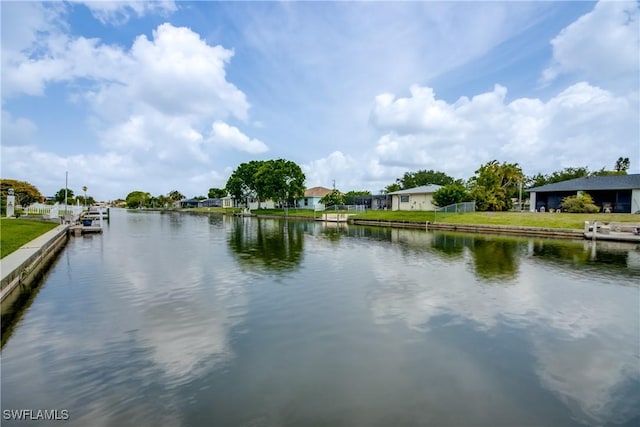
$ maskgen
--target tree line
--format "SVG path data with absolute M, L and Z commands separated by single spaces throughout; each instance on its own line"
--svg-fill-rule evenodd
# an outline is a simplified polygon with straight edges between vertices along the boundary
M 65 188 L 61 188 L 53 197 L 53 200 L 47 200 L 42 194 L 39 189 L 28 182 L 11 179 L 6 179 L 2 178 L 0 185 L 0 194 L 2 201 L 2 205 L 4 208 L 9 189 L 13 189 L 17 206 L 28 206 L 35 203 L 46 202 L 52 204 L 56 202 L 61 203 L 74 204 L 79 203 L 83 205 L 90 205 L 95 203 L 94 197 L 86 195 L 87 187 L 83 185 L 81 195 L 76 195 L 72 189 L 67 188 L 65 193 Z
M 444 172 L 432 170 L 420 170 L 413 172 L 407 172 L 385 188 L 383 192 L 388 194 L 397 191 L 432 184 L 442 186 L 434 195 L 434 205 L 443 206 L 468 201 L 475 201 L 477 211 L 505 211 L 513 208 L 513 200 L 521 196 L 525 198 L 529 196 L 526 189 L 586 176 L 620 174 L 625 174 L 630 166 L 629 158 L 619 157 L 612 170 L 603 169 L 591 172 L 587 167 L 569 167 L 547 174 L 538 173 L 531 176 L 525 176 L 519 164 L 492 160 L 480 166 L 469 180 L 455 179 Z M 296 163 L 283 159 L 262 161 L 251 161 L 240 164 L 231 174 L 224 188 L 209 188 L 208 198 L 221 198 L 229 195 L 241 203 L 246 203 L 252 199 L 260 203 L 270 199 L 283 207 L 304 196 L 305 186 L 305 175 Z M 127 196 L 126 203 L 128 207 L 164 207 L 185 198 L 179 191 L 172 191 L 166 195 L 154 196 L 141 191 L 134 191 Z M 334 189 L 320 201 L 326 206 L 351 204 L 360 197 L 371 196 L 371 192 L 364 190 L 355 190 L 344 193 Z M 205 199 L 203 195 L 197 199 Z

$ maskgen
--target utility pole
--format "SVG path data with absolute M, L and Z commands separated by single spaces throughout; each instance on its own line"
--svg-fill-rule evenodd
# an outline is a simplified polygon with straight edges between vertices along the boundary
M 518 204 L 519 208 L 519 211 L 522 212 L 522 194 L 523 184 L 521 180 L 519 183 L 519 200 Z
M 66 171 L 65 174 L 65 202 L 64 200 L 65 206 L 64 211 L 64 215 L 66 215 L 67 207 L 67 197 L 68 179 L 68 171 Z

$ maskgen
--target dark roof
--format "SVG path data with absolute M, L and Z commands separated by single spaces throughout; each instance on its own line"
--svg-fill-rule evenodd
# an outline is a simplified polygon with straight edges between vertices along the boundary
M 603 190 L 617 190 L 640 189 L 640 174 L 631 174 L 627 175 L 614 175 L 592 176 L 554 183 L 528 189 L 531 192 L 551 192 L 574 191 Z

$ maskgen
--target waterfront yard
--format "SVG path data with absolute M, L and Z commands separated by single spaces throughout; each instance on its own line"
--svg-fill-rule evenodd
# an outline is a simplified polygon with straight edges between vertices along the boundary
M 501 225 L 555 228 L 578 229 L 583 229 L 585 221 L 596 221 L 605 223 L 612 222 L 631 222 L 640 223 L 640 214 L 599 214 L 557 213 L 515 212 L 479 212 L 457 213 L 446 213 L 399 211 L 369 211 L 364 214 L 353 217 L 360 219 L 397 220 L 423 222 L 427 221 L 444 223 Z
M 512 212 L 485 212 L 447 213 L 428 211 L 396 211 L 370 210 L 365 213 L 353 216 L 354 219 L 384 220 L 389 221 L 436 222 L 445 223 L 499 225 L 575 229 L 583 229 L 585 221 L 596 221 L 604 223 L 615 222 L 623 222 L 640 223 L 640 215 L 615 213 L 607 214 L 600 213 L 594 214 L 564 213 Z M 322 213 L 307 209 L 293 209 L 288 209 L 287 216 L 313 218 L 314 214 L 319 217 Z M 285 217 L 285 212 L 281 209 L 261 209 L 251 210 L 252 214 Z M 233 211 L 220 208 L 198 208 L 189 210 L 196 212 L 223 213 L 229 214 Z
M 32 220 L 24 220 L 7 218 L 3 218 L 0 222 L 0 258 L 3 258 L 16 250 L 25 244 L 57 226 L 57 223 L 36 221 Z

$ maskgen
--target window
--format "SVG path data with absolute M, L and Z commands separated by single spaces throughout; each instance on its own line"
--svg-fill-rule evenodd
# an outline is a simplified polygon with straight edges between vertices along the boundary
M 304 205 L 307 206 L 308 206 L 308 200 L 306 197 L 304 200 Z
M 409 201 L 409 196 L 407 195 L 405 196 L 400 196 L 400 202 L 404 203 L 408 203 Z

